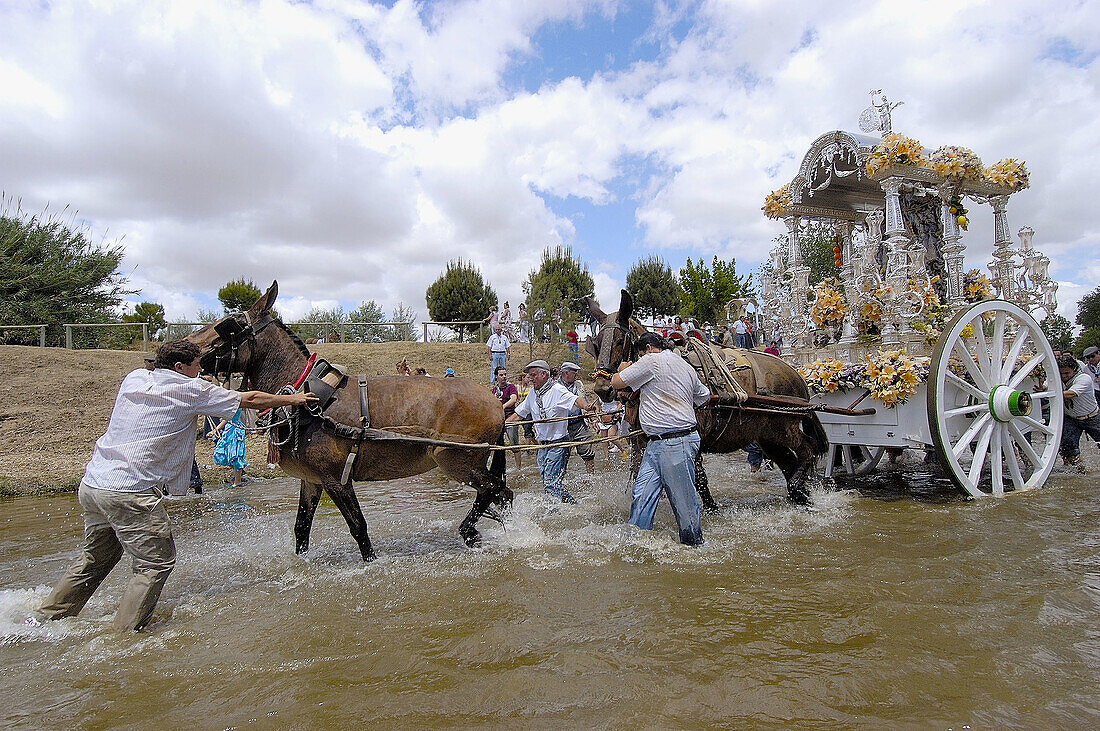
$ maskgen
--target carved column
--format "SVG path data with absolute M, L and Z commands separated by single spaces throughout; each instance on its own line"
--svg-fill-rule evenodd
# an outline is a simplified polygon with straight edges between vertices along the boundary
M 1002 299 L 1014 302 L 1015 292 L 1014 271 L 1016 267 L 1013 260 L 1015 253 L 1012 248 L 1012 241 L 1008 226 L 1007 215 L 1008 195 L 993 196 L 990 201 L 994 211 L 994 245 L 993 260 L 989 265 L 998 296 Z
M 886 178 L 880 184 L 886 195 L 885 199 L 886 247 L 887 251 L 886 274 L 886 283 L 890 289 L 888 313 L 884 311 L 884 320 L 888 320 L 883 330 L 883 344 L 898 344 L 900 340 L 895 321 L 901 323 L 900 334 L 906 334 L 910 329 L 905 294 L 908 277 L 908 250 L 910 242 L 904 227 L 899 195 L 902 178 Z
M 959 193 L 950 187 L 944 186 L 938 191 L 942 204 L 942 217 L 944 236 L 943 256 L 948 279 L 947 284 L 949 311 L 953 313 L 966 306 L 964 283 L 964 256 L 965 246 L 962 242 L 962 233 L 956 216 L 950 213 L 950 201 Z
M 807 343 L 808 315 L 809 267 L 804 265 L 799 238 L 800 217 L 790 216 L 784 219 L 789 231 L 788 237 L 791 265 L 790 270 L 791 278 L 791 309 L 792 344 L 796 348 L 804 347 Z
M 841 277 L 849 310 L 843 321 L 843 330 L 839 345 L 848 346 L 855 342 L 856 330 L 855 323 L 858 315 L 859 297 L 858 289 L 855 282 L 858 275 L 858 257 L 854 256 L 853 235 L 853 224 L 849 222 L 843 222 L 840 228 L 842 239 L 841 247 L 843 264 L 841 268 Z

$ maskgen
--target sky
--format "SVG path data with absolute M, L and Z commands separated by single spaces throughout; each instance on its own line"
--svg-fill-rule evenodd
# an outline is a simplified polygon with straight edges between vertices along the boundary
M 854 131 L 873 88 L 900 102 L 892 126 L 931 149 L 948 143 L 972 148 L 988 165 L 1007 156 L 1027 161 L 1033 187 L 1011 197 L 1009 228 L 1031 226 L 1059 284 L 1059 312 L 1074 320 L 1077 300 L 1100 283 L 1093 187 L 1100 148 L 1100 5 L 1059 0 L 790 2 L 758 0 L 551 0 L 360 1 L 172 0 L 0 0 L 0 185 L 8 212 L 68 211 L 99 240 L 121 240 L 133 301 L 160 301 L 174 322 L 217 307 L 216 291 L 241 275 L 263 286 L 278 279 L 282 317 L 290 322 L 313 308 L 376 301 L 388 312 L 401 302 L 428 319 L 424 291 L 453 257 L 475 263 L 501 300 L 523 301 L 522 284 L 546 247 L 565 244 L 591 269 L 598 299 L 611 309 L 633 263 L 656 253 L 677 270 L 688 258 L 735 257 L 740 274 L 756 270 L 785 226 L 762 216 L 763 196 L 791 179 L 814 138 L 835 129 Z M 986 267 L 993 244 L 992 211 L 975 203 L 967 236 L 967 267 Z

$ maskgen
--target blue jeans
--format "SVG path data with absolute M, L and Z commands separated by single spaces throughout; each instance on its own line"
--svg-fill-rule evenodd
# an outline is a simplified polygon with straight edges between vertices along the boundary
M 650 440 L 645 449 L 637 478 L 633 486 L 631 511 L 629 523 L 645 530 L 651 530 L 656 509 L 662 490 L 668 495 L 679 528 L 680 542 L 689 545 L 699 545 L 703 543 L 701 527 L 701 511 L 695 487 L 695 460 L 700 444 L 699 432 L 693 432 L 683 437 L 663 440 Z
M 570 342 L 569 344 L 569 348 L 572 354 L 573 362 L 579 364 L 579 344 Z
M 537 464 L 546 494 L 564 503 L 576 504 L 576 500 L 563 485 L 564 476 L 569 457 L 570 448 L 550 446 L 537 451 Z
M 758 442 L 752 442 L 746 447 L 747 453 L 747 462 L 752 467 L 760 467 L 763 461 L 763 454 Z
M 498 367 L 506 367 L 506 353 L 499 353 L 493 352 L 491 355 L 490 374 L 489 383 L 495 383 L 496 371 Z
M 1060 450 L 1063 457 L 1074 458 L 1080 454 L 1080 436 L 1083 431 L 1100 443 L 1100 415 L 1095 415 L 1086 419 L 1076 419 L 1067 414 L 1064 418 L 1061 437 Z

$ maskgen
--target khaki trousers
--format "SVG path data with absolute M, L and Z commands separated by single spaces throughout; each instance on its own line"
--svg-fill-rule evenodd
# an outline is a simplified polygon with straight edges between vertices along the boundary
M 155 488 L 137 493 L 93 489 L 81 482 L 78 494 L 85 526 L 85 538 L 81 555 L 57 584 L 39 612 L 50 619 L 77 615 L 125 552 L 131 556 L 133 575 L 124 593 L 114 620 L 117 631 L 139 630 L 148 623 L 167 579 L 174 566 L 176 553 L 169 519 L 160 490 Z

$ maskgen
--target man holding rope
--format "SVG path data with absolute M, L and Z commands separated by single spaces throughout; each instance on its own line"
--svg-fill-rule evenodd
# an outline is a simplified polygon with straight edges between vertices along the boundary
M 534 428 L 537 441 L 544 447 L 537 451 L 537 464 L 546 494 L 564 503 L 575 504 L 577 500 L 562 485 L 571 447 L 553 445 L 569 443 L 567 417 L 573 409 L 590 410 L 594 407 L 582 397 L 572 394 L 559 382 L 550 380 L 550 365 L 544 360 L 534 360 L 523 369 L 531 377 L 532 387 L 526 398 L 505 421 L 535 420 Z M 545 419 L 558 419 L 546 423 Z
M 645 530 L 651 530 L 656 509 L 662 490 L 668 495 L 679 528 L 680 542 L 687 545 L 703 544 L 700 506 L 695 487 L 695 461 L 700 444 L 694 408 L 709 401 L 710 391 L 700 381 L 694 369 L 681 357 L 671 350 L 667 341 L 656 333 L 649 332 L 638 338 L 637 347 L 643 354 L 635 364 L 626 363 L 611 379 L 611 386 L 617 390 L 640 389 L 639 422 L 648 439 L 639 471 L 632 490 L 632 503 L 629 523 Z
M 69 569 L 37 612 L 48 620 L 77 615 L 125 552 L 131 556 L 133 573 L 113 620 L 117 631 L 139 630 L 149 622 L 167 578 L 174 566 L 176 553 L 169 517 L 162 501 L 165 487 L 172 494 L 185 495 L 194 456 L 196 415 L 204 415 L 230 420 L 239 408 L 254 409 L 304 405 L 317 398 L 311 394 L 274 395 L 258 391 L 234 392 L 199 378 L 199 346 L 184 340 L 174 340 L 159 346 L 152 369 L 141 368 L 126 375 L 120 387 L 106 433 L 97 441 L 78 491 L 86 531 L 81 556 Z

